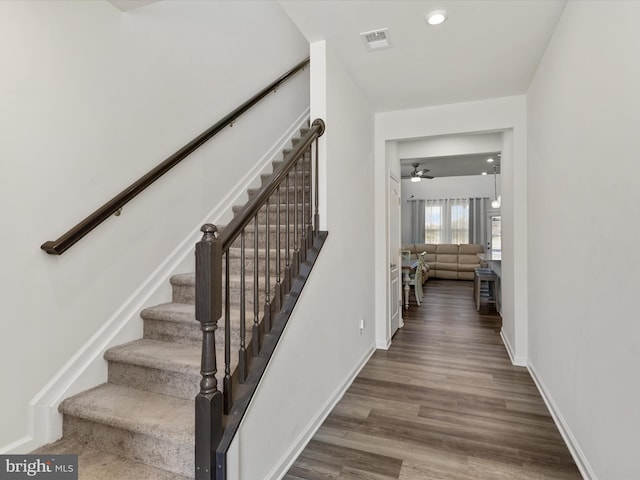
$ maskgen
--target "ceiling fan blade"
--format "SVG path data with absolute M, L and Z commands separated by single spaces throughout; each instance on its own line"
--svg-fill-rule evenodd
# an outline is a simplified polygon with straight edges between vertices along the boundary
M 424 177 L 426 173 L 430 171 L 429 169 L 423 169 L 419 171 L 416 171 L 415 174 L 417 174 L 415 175 Z

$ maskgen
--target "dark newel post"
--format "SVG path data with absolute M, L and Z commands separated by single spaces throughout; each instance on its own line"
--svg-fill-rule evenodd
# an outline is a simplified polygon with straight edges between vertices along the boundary
M 200 323 L 203 334 L 200 391 L 195 398 L 195 479 L 200 480 L 212 480 L 216 448 L 222 436 L 222 416 L 223 402 L 222 393 L 218 390 L 216 377 L 215 330 L 222 313 L 221 289 L 222 257 L 221 246 L 217 237 L 217 228 L 211 224 L 207 224 L 202 227 L 203 237 L 196 245 L 196 290 L 195 317 Z

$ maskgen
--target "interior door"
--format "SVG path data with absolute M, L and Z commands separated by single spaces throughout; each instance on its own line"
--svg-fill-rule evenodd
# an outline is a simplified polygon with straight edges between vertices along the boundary
M 389 247 L 388 257 L 389 261 L 389 284 L 388 301 L 390 324 L 390 334 L 392 337 L 401 325 L 401 273 L 400 246 L 401 218 L 400 181 L 391 172 L 389 178 L 388 201 L 389 239 L 388 245 Z

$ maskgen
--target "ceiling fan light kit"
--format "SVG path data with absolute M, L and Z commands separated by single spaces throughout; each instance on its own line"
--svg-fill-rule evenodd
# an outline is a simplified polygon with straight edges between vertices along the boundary
M 427 169 L 418 170 L 419 163 L 413 163 L 412 165 L 414 169 L 409 176 L 401 177 L 405 179 L 409 178 L 411 182 L 420 182 L 423 178 L 430 179 L 435 178 L 426 174 L 431 170 Z

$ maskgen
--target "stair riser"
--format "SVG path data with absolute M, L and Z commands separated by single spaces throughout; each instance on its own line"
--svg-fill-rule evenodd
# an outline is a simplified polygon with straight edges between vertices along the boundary
M 173 322 L 151 319 L 144 319 L 144 330 L 143 337 L 147 339 L 193 345 L 201 345 L 202 341 L 202 334 L 199 323 L 194 320 L 192 324 Z
M 199 383 L 202 377 L 198 373 L 197 369 L 190 374 L 171 372 L 142 366 L 110 361 L 108 369 L 108 381 L 115 384 L 122 385 L 147 391 L 186 399 L 194 399 L 199 390 Z
M 117 455 L 165 470 L 192 478 L 194 477 L 194 448 L 192 442 L 178 443 L 144 434 L 86 420 L 68 415 L 64 415 L 63 432 L 64 437 L 72 437 L 80 441 L 90 443 L 97 448 L 107 453 Z

